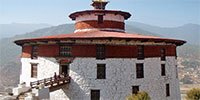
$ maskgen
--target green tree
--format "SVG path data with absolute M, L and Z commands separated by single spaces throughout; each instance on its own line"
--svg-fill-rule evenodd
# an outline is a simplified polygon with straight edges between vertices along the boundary
M 200 100 L 200 88 L 195 88 L 191 89 L 191 90 L 187 92 L 186 97 L 187 100 Z
M 150 97 L 147 92 L 141 91 L 143 92 L 139 92 L 136 94 L 129 95 L 126 99 L 127 100 L 151 100 Z

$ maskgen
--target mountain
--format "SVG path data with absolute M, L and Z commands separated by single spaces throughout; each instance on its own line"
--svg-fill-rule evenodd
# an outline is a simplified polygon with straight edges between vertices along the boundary
M 139 28 L 135 26 L 130 24 L 126 24 L 125 29 L 126 27 L 126 32 L 131 33 L 135 33 L 143 35 L 157 36 L 160 36 L 161 38 L 161 35 L 157 34 L 154 32 L 150 32 L 142 28 Z
M 14 37 L 4 38 L 0 39 L 0 87 L 0 91 L 5 90 L 6 90 L 7 87 L 11 86 L 16 85 L 19 79 L 20 69 L 21 68 L 20 61 L 21 47 L 20 47 L 13 43 L 13 41 L 20 39 L 29 38 L 52 35 L 72 33 L 74 30 L 74 24 L 62 24 L 64 25 L 53 26 L 36 30 L 32 32 L 27 33 L 13 36 Z M 133 22 L 135 23 L 129 22 L 128 22 L 126 26 L 126 31 L 132 33 L 136 33 L 148 35 L 158 36 L 165 37 L 169 37 L 180 38 L 188 41 L 188 44 L 193 44 L 193 41 L 198 41 L 199 39 L 199 25 L 193 24 L 189 24 L 178 27 L 170 28 L 166 28 L 155 26 L 153 26 L 141 23 Z M 195 59 L 198 59 L 200 55 L 196 55 L 199 54 L 200 49 L 196 50 L 197 46 L 199 49 L 199 45 L 185 45 L 183 46 L 178 48 L 179 55 L 182 59 L 191 58 L 190 62 Z M 199 63 L 199 61 L 195 62 L 191 62 L 194 64 Z M 183 65 L 190 65 L 187 60 L 186 64 Z M 175 34 L 178 34 L 177 37 L 174 37 Z M 192 34 L 185 34 L 187 33 L 191 32 L 190 33 Z
M 64 33 L 69 33 L 73 32 L 74 28 L 73 30 L 73 24 L 63 24 L 65 25 L 54 26 L 50 27 L 37 30 L 29 33 L 18 35 L 15 36 L 10 38 L 6 38 L 0 39 L 0 66 L 4 66 L 3 65 L 8 63 L 11 62 L 16 62 L 16 58 L 19 59 L 20 57 L 20 55 L 21 47 L 20 47 L 15 44 L 14 43 L 15 40 L 26 38 L 32 38 L 37 37 L 50 35 L 54 35 Z
M 191 24 L 191 23 L 176 27 L 161 27 L 149 25 L 143 23 L 133 22 L 128 22 L 128 24 L 132 25 L 132 26 L 137 28 L 146 30 L 146 31 L 154 33 L 167 38 L 172 38 L 186 40 L 187 42 L 187 43 L 196 45 L 200 45 L 200 25 L 196 24 Z
M 48 24 L 31 24 L 17 23 L 12 23 L 10 24 L 0 24 L 0 38 L 12 37 L 13 36 L 20 34 L 22 34 L 34 31 L 35 30 L 47 27 L 48 27 L 52 26 Z

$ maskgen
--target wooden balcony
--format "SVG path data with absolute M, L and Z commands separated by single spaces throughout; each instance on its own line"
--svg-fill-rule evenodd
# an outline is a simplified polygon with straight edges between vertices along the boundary
M 70 83 L 71 77 L 67 75 L 56 75 L 56 76 L 48 78 L 43 79 L 41 80 L 35 81 L 30 83 L 30 86 L 33 88 L 39 88 L 41 86 L 49 87 L 50 88 L 59 86 L 63 85 L 68 84 Z

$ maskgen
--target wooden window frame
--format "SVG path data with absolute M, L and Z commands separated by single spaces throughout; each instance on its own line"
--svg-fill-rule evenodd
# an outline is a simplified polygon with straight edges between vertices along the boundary
M 104 15 L 97 15 L 98 19 L 98 24 L 102 24 L 104 21 Z
M 166 76 L 166 68 L 165 64 L 161 64 L 161 76 Z
M 139 86 L 132 86 L 132 94 L 137 94 L 139 91 Z
M 38 72 L 38 64 L 32 63 L 31 64 L 31 78 L 37 78 Z
M 170 96 L 170 85 L 168 84 L 166 84 L 166 97 Z
M 96 46 L 96 59 L 102 60 L 105 59 L 105 53 L 106 49 L 105 51 L 105 45 L 101 44 L 97 45 Z
M 144 78 L 144 64 L 142 63 L 137 63 L 136 66 L 136 78 L 140 79 L 138 78 Z
M 161 47 L 160 53 L 161 51 L 161 61 L 166 61 L 166 49 L 162 48 Z
M 32 47 L 31 54 L 31 59 L 37 59 L 38 57 L 38 46 L 37 45 L 33 45 Z
M 100 100 L 100 90 L 91 90 L 91 98 L 90 96 L 91 100 Z M 93 98 L 93 96 L 94 96 L 94 97 Z M 97 96 L 97 97 L 96 98 L 96 96 Z
M 144 58 L 144 46 L 140 45 L 138 46 L 137 47 L 138 52 L 137 59 L 139 60 L 143 60 Z
M 59 55 L 62 57 L 72 57 L 72 46 L 70 45 L 60 45 L 59 48 Z
M 106 64 L 97 64 L 97 79 L 106 79 Z

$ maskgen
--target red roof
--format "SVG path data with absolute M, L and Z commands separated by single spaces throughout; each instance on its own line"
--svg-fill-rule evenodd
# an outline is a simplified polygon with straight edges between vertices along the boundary
M 163 42 L 175 43 L 177 45 L 181 45 L 187 42 L 185 41 L 173 39 L 162 38 L 154 36 L 148 36 L 136 34 L 132 34 L 119 32 L 100 31 L 89 31 L 87 32 L 80 32 L 68 34 L 63 34 L 51 36 L 46 36 L 38 38 L 26 39 L 18 40 L 14 42 L 19 45 L 20 45 L 26 42 L 32 42 L 43 41 L 54 40 L 58 40 L 75 39 L 113 39 L 111 38 L 116 39 L 130 39 L 135 40 L 148 41 Z

